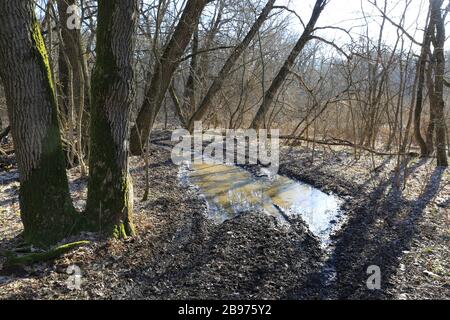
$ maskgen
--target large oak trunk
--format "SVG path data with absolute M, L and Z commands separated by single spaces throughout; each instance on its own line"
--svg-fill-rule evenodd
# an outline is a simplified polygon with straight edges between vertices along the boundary
M 4 84 L 16 155 L 20 176 L 20 202 L 21 216 L 24 226 L 24 234 L 25 240 L 35 245 L 44 246 L 51 244 L 63 238 L 76 230 L 77 217 L 70 198 L 58 122 L 56 101 L 47 54 L 38 22 L 35 17 L 33 0 L 16 0 L 14 1 L 0 1 L 0 43 L 5 44 L 0 47 L 0 75 Z
M 91 108 L 89 173 L 87 213 L 90 228 L 111 235 L 122 238 L 133 234 L 132 213 L 133 192 L 128 170 L 128 147 L 131 105 L 134 97 L 132 64 L 134 43 L 133 36 L 135 29 L 137 17 L 137 0 L 100 0 L 98 4 L 98 14 L 96 56 L 97 60 L 92 77 Z

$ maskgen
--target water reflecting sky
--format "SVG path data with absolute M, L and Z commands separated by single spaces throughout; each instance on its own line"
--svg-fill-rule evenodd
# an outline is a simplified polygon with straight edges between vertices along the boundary
M 244 211 L 255 209 L 263 209 L 266 213 L 282 218 L 281 211 L 288 216 L 301 215 L 311 231 L 323 240 L 328 239 L 333 220 L 337 220 L 341 201 L 338 197 L 327 194 L 307 184 L 297 182 L 283 176 L 265 177 L 255 177 L 247 171 L 238 167 L 219 164 L 194 164 L 189 174 L 189 179 L 191 183 L 199 187 L 202 194 L 206 197 L 212 218 L 219 222 L 232 218 Z

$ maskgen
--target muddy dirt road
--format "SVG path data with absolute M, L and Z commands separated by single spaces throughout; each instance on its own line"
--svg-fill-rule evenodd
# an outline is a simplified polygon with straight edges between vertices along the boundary
M 131 170 L 135 187 L 135 220 L 140 235 L 126 242 L 102 240 L 89 233 L 69 240 L 90 239 L 93 243 L 69 253 L 52 263 L 42 263 L 11 273 L 0 271 L 0 298 L 51 298 L 102 299 L 106 298 L 163 299 L 213 298 L 220 299 L 299 299 L 370 298 L 379 299 L 450 298 L 450 264 L 449 260 L 450 228 L 448 220 L 449 171 L 434 170 L 431 163 L 411 160 L 406 171 L 409 177 L 406 188 L 398 188 L 392 172 L 393 159 L 377 158 L 379 169 L 372 171 L 371 159 L 361 158 L 356 162 L 350 152 L 318 150 L 314 153 L 315 160 L 311 164 L 311 151 L 305 147 L 299 147 L 282 154 L 280 174 L 291 179 L 305 182 L 327 193 L 332 192 L 343 200 L 342 208 L 348 219 L 339 231 L 332 236 L 332 250 L 324 250 L 318 237 L 308 230 L 308 226 L 300 216 L 294 217 L 288 226 L 279 222 L 277 218 L 252 209 L 220 224 L 209 217 L 205 199 L 196 188 L 179 182 L 180 168 L 174 165 L 167 150 L 157 145 L 167 138 L 167 133 L 155 134 L 149 162 L 152 191 L 147 201 L 140 201 L 144 191 L 145 179 L 144 161 L 139 158 L 131 158 Z M 17 172 L 12 168 L 0 174 L 1 207 L 0 211 L 0 250 L 15 247 L 20 241 L 21 226 L 17 201 Z M 80 210 L 84 205 L 86 180 L 79 177 L 77 168 L 69 171 L 73 199 Z M 71 265 L 78 265 L 82 271 L 83 286 L 81 290 L 72 291 L 67 288 L 67 267 Z M 367 269 L 371 265 L 379 265 L 382 277 L 380 290 L 369 290 L 366 285 Z

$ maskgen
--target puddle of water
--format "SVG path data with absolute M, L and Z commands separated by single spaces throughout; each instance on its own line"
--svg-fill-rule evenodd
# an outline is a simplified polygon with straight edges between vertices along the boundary
M 299 214 L 307 224 L 310 230 L 324 242 L 328 240 L 331 232 L 340 215 L 339 208 L 342 202 L 339 198 L 333 195 L 329 195 L 307 184 L 294 181 L 286 177 L 276 175 L 272 177 L 256 177 L 244 169 L 234 166 L 219 164 L 193 164 L 188 172 L 188 178 L 191 183 L 197 186 L 207 201 L 211 217 L 219 223 L 232 218 L 244 211 L 255 209 L 262 209 L 267 213 L 283 220 L 286 216 L 291 217 Z

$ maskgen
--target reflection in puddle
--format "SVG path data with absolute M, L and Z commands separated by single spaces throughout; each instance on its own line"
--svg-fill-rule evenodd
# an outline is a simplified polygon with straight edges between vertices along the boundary
M 188 175 L 190 182 L 198 187 L 207 200 L 212 218 L 220 222 L 234 217 L 244 211 L 255 209 L 262 209 L 269 214 L 281 219 L 285 216 L 291 217 L 299 214 L 307 224 L 312 232 L 324 241 L 328 239 L 333 225 L 338 219 L 341 200 L 335 196 L 326 194 L 319 190 L 307 184 L 297 182 L 283 176 L 265 177 L 255 177 L 247 171 L 238 167 L 219 164 L 193 164 L 191 170 Z

